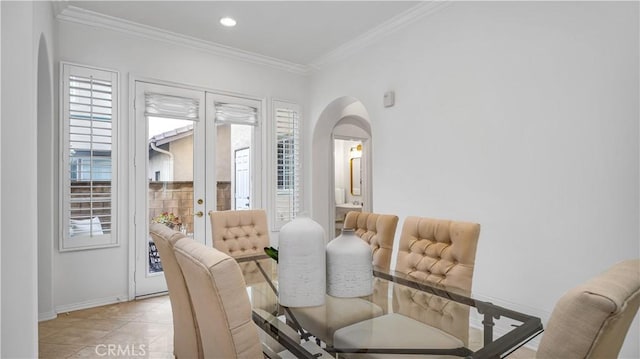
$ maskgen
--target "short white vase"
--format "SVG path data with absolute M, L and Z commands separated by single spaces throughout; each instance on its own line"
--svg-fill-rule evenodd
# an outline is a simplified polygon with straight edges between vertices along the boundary
M 327 293 L 332 296 L 339 297 L 358 297 L 372 294 L 373 290 L 372 253 L 368 245 L 356 235 L 354 229 L 343 229 L 342 234 L 328 244 L 326 248 L 327 262 Z
M 305 213 L 301 213 L 292 221 L 282 227 L 279 234 L 278 257 L 278 281 L 279 301 L 283 306 L 292 307 L 303 307 L 323 305 L 325 301 L 326 281 L 325 232 L 321 225 L 309 218 Z

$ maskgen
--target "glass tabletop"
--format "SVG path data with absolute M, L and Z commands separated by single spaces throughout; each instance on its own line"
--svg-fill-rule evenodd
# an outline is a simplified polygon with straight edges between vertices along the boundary
M 253 306 L 253 319 L 256 324 L 297 358 L 317 358 L 319 354 L 312 354 L 300 344 L 306 341 L 314 341 L 334 357 L 355 356 L 361 358 L 394 358 L 400 355 L 409 358 L 421 355 L 449 355 L 453 357 L 482 358 L 503 358 L 542 332 L 542 324 L 539 318 L 474 298 L 472 294 L 459 289 L 422 281 L 407 274 L 374 267 L 374 293 L 369 296 L 354 298 L 337 298 L 326 295 L 325 305 L 312 307 L 285 307 L 279 304 L 277 298 L 277 273 L 265 271 L 258 265 L 264 276 L 264 281 L 248 285 L 247 290 Z M 241 262 L 264 260 L 266 255 L 254 255 L 236 259 Z

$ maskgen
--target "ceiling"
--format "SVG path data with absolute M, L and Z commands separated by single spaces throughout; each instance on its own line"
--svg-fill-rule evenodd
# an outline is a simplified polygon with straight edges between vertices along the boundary
M 419 5 L 420 1 L 68 1 L 68 5 L 186 36 L 301 65 L 308 65 L 343 45 L 390 21 L 395 17 L 406 14 Z M 219 18 L 229 15 L 237 20 L 237 26 L 229 29 L 219 25 Z

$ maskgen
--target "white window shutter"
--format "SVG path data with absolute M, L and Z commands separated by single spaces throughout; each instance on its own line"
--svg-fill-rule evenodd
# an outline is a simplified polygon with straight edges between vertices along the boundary
M 116 146 L 115 137 L 118 114 L 118 73 L 69 64 L 62 63 L 61 80 L 63 84 L 63 92 L 61 97 L 62 127 L 62 161 L 61 176 L 62 234 L 60 244 L 60 251 L 117 245 L 115 231 L 116 167 Z
M 301 208 L 302 185 L 301 170 L 301 131 L 300 108 L 296 105 L 283 102 L 273 101 L 275 132 L 275 166 L 276 170 L 275 179 L 275 197 L 274 201 L 275 207 L 275 228 L 278 229 L 283 225 L 296 217 Z

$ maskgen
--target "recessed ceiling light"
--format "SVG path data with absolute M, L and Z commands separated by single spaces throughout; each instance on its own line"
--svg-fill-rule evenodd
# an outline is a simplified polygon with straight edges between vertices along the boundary
M 226 27 L 233 27 L 237 24 L 236 20 L 230 17 L 224 17 L 220 19 L 220 24 L 221 24 Z

